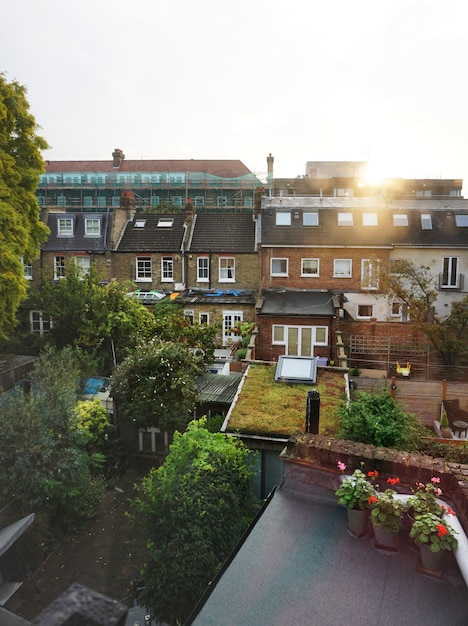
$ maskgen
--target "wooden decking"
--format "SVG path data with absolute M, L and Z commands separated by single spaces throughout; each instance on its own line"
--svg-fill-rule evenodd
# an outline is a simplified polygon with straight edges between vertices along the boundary
M 439 417 L 439 406 L 443 396 L 443 381 L 422 381 L 399 377 L 396 380 L 395 399 L 401 403 L 405 410 L 418 416 L 425 425 L 432 428 L 433 421 Z M 358 386 L 358 390 L 376 393 L 391 389 L 392 379 L 372 376 L 360 376 L 354 379 Z M 460 399 L 460 408 L 468 410 L 468 383 L 453 383 L 447 382 L 446 399 Z

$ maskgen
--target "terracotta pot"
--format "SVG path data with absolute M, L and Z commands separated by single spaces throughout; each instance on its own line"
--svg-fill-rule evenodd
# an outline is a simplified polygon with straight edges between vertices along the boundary
M 399 532 L 392 532 L 382 527 L 373 527 L 374 534 L 375 540 L 375 547 L 381 549 L 391 551 L 398 551 L 399 547 Z
M 366 535 L 367 531 L 369 516 L 369 509 L 362 510 L 356 509 L 347 508 L 348 524 L 348 528 L 349 532 L 358 538 L 360 538 Z
M 420 544 L 419 548 L 420 552 L 420 562 L 418 566 L 418 569 L 423 572 L 441 579 L 443 574 L 444 564 L 446 556 L 446 550 L 440 550 L 437 552 L 432 552 L 428 544 Z

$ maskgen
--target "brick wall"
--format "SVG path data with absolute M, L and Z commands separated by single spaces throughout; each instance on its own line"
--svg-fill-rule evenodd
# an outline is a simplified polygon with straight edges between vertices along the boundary
M 250 254 L 224 254 L 198 255 L 189 253 L 187 256 L 187 275 L 186 280 L 187 288 L 198 289 L 215 289 L 234 290 L 236 289 L 257 290 L 260 284 L 260 257 L 258 253 Z M 233 256 L 235 259 L 235 283 L 219 282 L 219 257 Z M 197 282 L 197 259 L 202 256 L 209 256 L 210 278 L 209 282 Z
M 120 282 L 128 281 L 129 280 L 135 283 L 135 288 L 144 289 L 155 289 L 165 291 L 173 291 L 175 283 L 182 283 L 182 255 L 169 253 L 165 254 L 155 253 L 132 253 L 114 252 L 112 256 L 112 278 Z M 150 257 L 152 261 L 152 280 L 135 282 L 136 274 L 136 260 L 137 256 L 142 256 Z M 161 260 L 163 256 L 173 258 L 173 264 L 174 280 L 169 282 L 161 281 L 161 273 L 162 269 Z

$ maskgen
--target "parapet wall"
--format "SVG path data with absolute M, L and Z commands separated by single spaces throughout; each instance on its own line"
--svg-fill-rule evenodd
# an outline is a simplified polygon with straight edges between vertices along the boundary
M 440 486 L 446 499 L 450 500 L 466 533 L 468 534 L 468 465 L 447 462 L 443 459 L 385 448 L 318 435 L 298 433 L 291 436 L 286 447 L 280 456 L 285 463 L 285 478 L 295 475 L 295 480 L 333 490 L 339 487 L 341 473 L 337 466 L 338 461 L 345 463 L 347 467 L 346 473 L 351 473 L 363 463 L 363 471 L 377 470 L 385 482 L 388 477 L 399 477 L 401 482 L 399 490 L 403 493 L 410 493 L 416 482 L 428 483 L 435 476 L 440 478 Z

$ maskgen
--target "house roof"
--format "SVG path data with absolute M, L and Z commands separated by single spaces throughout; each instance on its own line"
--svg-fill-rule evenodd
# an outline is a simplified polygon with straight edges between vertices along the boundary
M 229 375 L 213 374 L 208 373 L 204 375 L 197 380 L 197 385 L 200 403 L 214 403 L 230 405 L 236 396 L 237 390 L 242 378 L 243 374 L 234 372 Z
M 196 289 L 190 289 L 180 294 L 179 298 L 186 304 L 247 304 L 251 305 L 255 303 L 257 294 L 256 290 L 250 290 L 234 289 L 230 290 L 212 289 Z
M 335 296 L 330 291 L 306 290 L 271 289 L 263 291 L 258 303 L 258 315 L 324 317 L 331 317 L 335 315 Z
M 47 225 L 50 230 L 50 235 L 47 241 L 43 244 L 42 249 L 46 251 L 72 251 L 95 252 L 102 252 L 109 248 L 111 229 L 112 214 L 107 212 L 97 213 L 60 213 L 50 212 L 47 216 Z M 58 220 L 61 218 L 71 219 L 73 223 L 73 234 L 69 236 L 58 235 Z M 87 218 L 95 218 L 100 220 L 100 235 L 87 236 L 85 230 L 85 224 Z
M 126 226 L 122 237 L 116 249 L 120 252 L 181 252 L 184 236 L 184 214 L 146 214 L 138 213 L 134 217 Z M 161 226 L 162 223 L 172 225 L 170 226 Z
M 226 254 L 233 253 L 256 253 L 256 239 L 255 234 L 256 224 L 251 214 L 195 214 L 189 246 L 189 251 L 197 253 L 209 253 L 209 252 Z
M 303 197 L 281 198 L 264 199 L 262 214 L 262 247 L 272 246 L 349 247 L 426 247 L 465 247 L 468 231 L 467 227 L 459 227 L 456 223 L 456 215 L 468 215 L 468 201 L 460 199 L 448 200 L 403 200 L 396 202 L 385 202 L 381 199 L 363 198 L 307 198 Z M 276 226 L 276 212 L 291 211 L 291 226 Z M 303 226 L 303 215 L 306 211 L 318 213 L 318 226 Z M 338 226 L 338 213 L 353 213 L 353 226 Z M 363 226 L 365 214 L 373 213 L 377 215 L 378 224 L 374 226 Z M 406 215 L 407 226 L 394 226 L 394 215 Z M 421 218 L 423 213 L 431 216 L 431 228 L 423 230 Z
M 138 160 L 124 159 L 118 168 L 113 167 L 113 159 L 108 160 L 52 161 L 47 162 L 46 173 L 79 172 L 176 172 L 191 172 L 204 173 L 225 178 L 234 178 L 253 174 L 240 160 L 216 160 L 188 159 L 182 160 L 170 159 L 160 160 L 142 159 Z
M 468 611 L 468 596 L 465 583 L 452 553 L 448 553 L 447 566 L 442 580 L 435 580 L 416 571 L 418 556 L 416 551 L 402 540 L 399 553 L 387 554 L 375 548 L 369 536 L 359 540 L 347 533 L 345 508 L 337 504 L 332 491 L 318 488 L 300 492 L 290 491 L 287 485 L 276 490 L 260 517 L 234 555 L 210 586 L 206 594 L 186 623 L 198 626 L 238 626 L 277 626 L 285 624 L 306 625 L 312 624 L 329 625 L 345 623 L 349 626 L 399 624 L 410 624 L 424 626 L 446 623 L 464 625 Z

